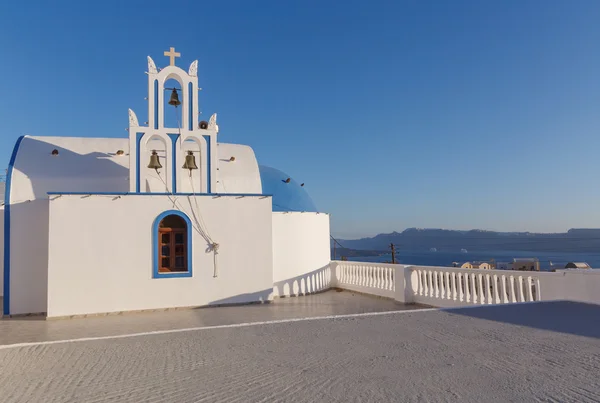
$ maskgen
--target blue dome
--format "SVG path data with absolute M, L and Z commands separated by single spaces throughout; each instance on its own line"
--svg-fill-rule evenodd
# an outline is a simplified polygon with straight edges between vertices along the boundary
M 291 177 L 285 173 L 274 168 L 259 165 L 260 174 L 262 185 L 262 193 L 272 195 L 272 201 L 273 205 L 272 210 L 275 212 L 297 211 L 310 212 L 318 212 L 314 203 L 303 187 L 292 179 L 286 184 L 286 180 Z

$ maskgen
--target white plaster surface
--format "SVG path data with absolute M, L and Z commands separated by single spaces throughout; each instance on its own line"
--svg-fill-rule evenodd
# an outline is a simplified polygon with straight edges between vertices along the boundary
M 0 207 L 0 265 L 2 265 L 4 261 L 4 207 Z M 3 296 L 3 291 L 4 279 L 3 272 L 4 271 L 0 270 L 0 297 Z
M 0 360 L 3 364 L 0 386 L 4 401 L 59 402 L 73 401 L 166 402 L 218 401 L 361 402 L 399 401 L 494 402 L 516 401 L 591 402 L 600 400 L 600 385 L 596 377 L 600 370 L 600 324 L 593 320 L 599 313 L 596 306 L 566 303 L 520 305 L 470 308 L 450 311 L 434 311 L 270 324 L 255 326 L 214 329 L 128 338 L 14 348 L 0 350 Z
M 566 270 L 559 270 L 555 273 L 543 273 L 540 279 L 542 290 L 542 300 L 558 300 L 563 299 L 580 302 L 591 303 L 600 305 L 600 270 L 596 269 L 568 269 Z
M 152 222 L 161 212 L 172 209 L 173 205 L 168 196 L 143 196 L 127 195 L 116 199 L 112 196 L 93 196 L 65 195 L 50 202 L 48 273 L 48 302 L 47 313 L 49 317 L 82 314 L 259 301 L 268 299 L 272 289 L 271 200 L 265 197 L 203 196 L 197 197 L 198 209 L 192 198 L 178 197 L 178 205 L 194 222 L 191 205 L 200 215 L 212 239 L 220 245 L 217 257 L 218 276 L 214 277 L 214 254 L 206 251 L 208 243 L 196 232 L 192 230 L 193 254 L 193 278 L 152 279 Z M 23 312 L 22 306 L 13 299 L 12 313 Z M 26 289 L 16 290 L 15 295 L 24 294 Z
M 273 291 L 275 296 L 303 295 L 330 288 L 332 274 L 329 267 L 330 263 L 330 230 L 329 215 L 324 213 L 276 212 L 273 216 Z

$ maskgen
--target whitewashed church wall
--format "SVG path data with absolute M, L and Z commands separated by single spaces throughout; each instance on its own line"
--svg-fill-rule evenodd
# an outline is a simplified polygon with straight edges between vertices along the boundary
M 214 254 L 206 251 L 207 243 L 196 231 L 192 231 L 192 278 L 153 278 L 153 250 L 152 225 L 158 215 L 174 207 L 168 196 L 143 196 L 129 195 L 119 197 L 65 195 L 50 202 L 50 229 L 48 271 L 48 317 L 109 312 L 263 301 L 268 300 L 273 284 L 272 225 L 271 199 L 267 197 L 203 196 L 197 198 L 199 211 L 210 236 L 220 245 L 217 257 L 217 276 L 215 277 Z M 178 197 L 178 206 L 194 222 L 190 204 L 195 207 L 194 201 L 185 197 Z
M 0 207 L 0 265 L 4 260 L 4 207 Z M 0 269 L 0 297 L 4 296 L 3 295 L 4 278 L 3 274 L 3 270 Z
M 273 216 L 273 292 L 274 296 L 302 295 L 328 289 L 331 285 L 332 278 L 330 268 L 330 228 L 329 215 L 323 213 L 275 212 Z
M 15 198 L 11 194 L 10 218 L 11 222 L 10 231 L 10 314 L 42 313 L 46 312 L 47 304 L 48 231 L 48 199 L 39 199 L 28 202 L 15 202 Z

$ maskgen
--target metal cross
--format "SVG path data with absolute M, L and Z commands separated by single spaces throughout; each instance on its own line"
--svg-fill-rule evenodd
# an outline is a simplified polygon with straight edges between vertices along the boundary
M 173 66 L 175 65 L 175 58 L 181 56 L 179 52 L 175 52 L 175 48 L 174 47 L 170 47 L 170 51 L 169 52 L 165 51 L 164 54 L 164 56 L 166 56 L 170 58 L 170 65 Z

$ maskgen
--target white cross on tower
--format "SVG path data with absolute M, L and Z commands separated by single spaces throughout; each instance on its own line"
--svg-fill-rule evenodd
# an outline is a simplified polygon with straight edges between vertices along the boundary
M 175 59 L 176 57 L 180 57 L 180 53 L 176 52 L 175 51 L 174 47 L 171 47 L 169 52 L 165 51 L 164 54 L 164 56 L 166 56 L 170 58 L 170 65 L 173 66 L 175 65 Z

